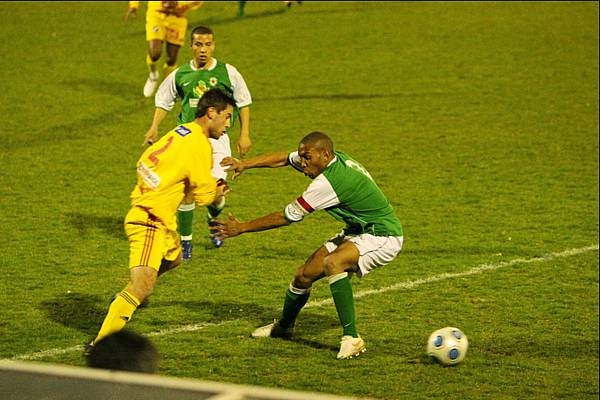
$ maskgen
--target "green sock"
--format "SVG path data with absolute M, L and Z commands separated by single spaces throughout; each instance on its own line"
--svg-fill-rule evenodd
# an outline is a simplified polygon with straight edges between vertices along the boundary
M 281 327 L 285 329 L 292 328 L 299 313 L 306 303 L 310 295 L 310 289 L 299 289 L 290 284 L 285 297 L 283 309 L 281 317 L 278 322 Z
M 334 275 L 329 277 L 330 288 L 336 308 L 340 321 L 343 327 L 343 335 L 349 335 L 354 337 L 358 337 L 356 326 L 356 320 L 354 302 L 352 288 L 350 281 L 348 277 L 348 273 L 345 272 L 340 274 Z
M 208 215 L 209 219 L 218 217 L 222 210 L 224 209 L 225 205 L 225 199 L 224 196 L 218 204 L 211 204 L 207 207 L 208 211 Z
M 178 209 L 177 218 L 179 234 L 180 234 L 182 240 L 192 240 L 193 224 L 193 211 L 195 208 L 195 203 L 190 204 L 181 204 Z

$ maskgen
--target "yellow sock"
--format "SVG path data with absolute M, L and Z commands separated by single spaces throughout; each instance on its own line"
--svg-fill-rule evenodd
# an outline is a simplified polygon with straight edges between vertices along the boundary
M 130 319 L 141 302 L 131 294 L 124 289 L 111 304 L 108 312 L 97 336 L 93 343 L 96 343 L 105 337 L 117 331 L 121 330 Z
M 147 64 L 151 75 L 156 76 L 157 76 L 158 72 L 158 61 L 152 61 L 152 60 L 148 54 L 146 57 L 146 62 Z
M 169 66 L 169 65 L 165 63 L 163 66 L 163 79 L 165 78 L 173 71 L 177 68 L 177 65 Z

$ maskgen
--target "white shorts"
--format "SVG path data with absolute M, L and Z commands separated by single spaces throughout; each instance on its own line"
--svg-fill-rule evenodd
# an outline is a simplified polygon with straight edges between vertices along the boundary
M 213 163 L 212 176 L 216 179 L 227 179 L 227 173 L 222 166 L 221 168 L 220 162 L 226 157 L 231 157 L 230 140 L 228 134 L 223 134 L 218 140 L 216 139 L 209 138 L 210 143 L 212 147 L 213 159 Z
M 327 241 L 324 245 L 330 253 L 345 241 L 349 241 L 355 244 L 358 249 L 360 254 L 358 264 L 359 269 L 358 276 L 361 277 L 367 274 L 372 270 L 382 266 L 386 265 L 395 259 L 402 249 L 403 241 L 403 236 L 376 236 L 368 234 L 354 235 L 346 235 L 342 232 Z

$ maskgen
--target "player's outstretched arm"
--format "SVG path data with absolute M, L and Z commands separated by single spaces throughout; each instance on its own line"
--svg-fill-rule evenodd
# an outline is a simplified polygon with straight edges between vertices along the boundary
M 244 158 L 247 153 L 249 152 L 252 145 L 252 142 L 250 138 L 249 128 L 250 120 L 250 110 L 248 106 L 241 108 L 238 116 L 240 124 L 240 134 L 237 143 L 237 149 L 241 158 Z
M 244 159 L 242 160 L 231 157 L 224 158 L 221 162 L 221 166 L 224 167 L 227 172 L 234 172 L 233 180 L 237 177 L 245 170 L 253 168 L 276 168 L 288 165 L 288 153 L 283 152 L 261 155 L 248 159 Z
M 125 22 L 127 23 L 130 18 L 135 17 L 136 17 L 137 13 L 137 7 L 132 7 L 131 4 L 130 4 L 125 15 Z
M 147 144 L 151 145 L 158 140 L 159 136 L 158 130 L 160 125 L 167 115 L 169 113 L 165 110 L 157 107 L 154 114 L 152 124 L 151 126 L 144 136 L 144 140 L 143 145 Z
M 289 225 L 291 222 L 287 220 L 282 212 L 278 211 L 270 214 L 250 221 L 244 222 L 239 220 L 231 214 L 229 216 L 227 221 L 221 221 L 213 220 L 216 226 L 211 226 L 211 237 L 217 238 L 220 240 L 240 235 L 244 233 L 267 230 Z

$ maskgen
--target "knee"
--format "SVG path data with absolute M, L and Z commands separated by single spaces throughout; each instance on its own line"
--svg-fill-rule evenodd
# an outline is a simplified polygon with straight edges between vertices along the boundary
M 168 55 L 167 58 L 166 63 L 167 65 L 172 67 L 173 66 L 176 64 L 177 56 L 178 55 Z
M 313 282 L 313 279 L 309 276 L 304 273 L 304 268 L 300 267 L 296 272 L 294 276 L 293 285 L 295 287 L 299 289 L 307 289 L 311 287 Z
M 159 60 L 161 55 L 161 54 L 160 50 L 156 51 L 157 50 L 150 50 L 149 55 L 150 58 L 152 62 L 155 62 Z
M 141 298 L 139 298 L 140 302 L 144 301 L 146 298 L 150 297 L 153 292 L 154 288 L 154 284 L 152 283 L 146 283 L 142 288 Z
M 345 271 L 342 265 L 336 261 L 335 257 L 327 256 L 323 259 L 323 269 L 326 276 L 330 276 L 345 272 Z
M 190 191 L 190 192 L 186 194 L 179 207 L 179 211 L 189 211 L 194 209 L 195 207 L 195 202 L 193 192 Z M 182 205 L 184 209 L 182 210 Z
M 141 302 L 150 296 L 153 292 L 155 284 L 155 279 L 145 279 L 143 280 L 137 280 L 131 283 L 130 286 L 129 291 Z
M 178 256 L 175 260 L 171 261 L 165 260 L 164 258 L 161 262 L 161 265 L 158 272 L 158 277 L 159 277 L 163 274 L 177 267 L 181 264 L 182 260 L 182 253 L 180 252 Z

